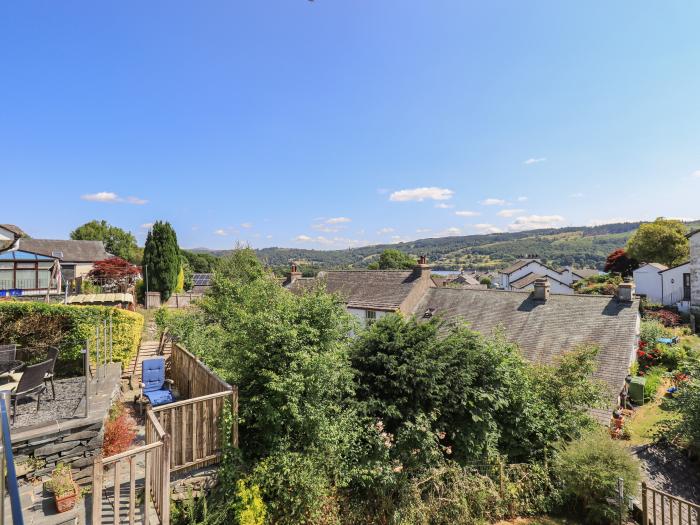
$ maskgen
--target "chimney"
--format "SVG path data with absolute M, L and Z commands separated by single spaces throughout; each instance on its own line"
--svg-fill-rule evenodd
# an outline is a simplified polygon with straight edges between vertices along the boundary
M 546 278 L 537 278 L 534 282 L 534 286 L 533 299 L 541 301 L 548 301 L 550 294 L 550 284 Z
M 302 277 L 302 273 L 298 271 L 297 265 L 293 262 L 291 265 L 291 270 L 289 274 L 288 280 L 289 284 L 293 283 L 294 282 L 298 279 Z
M 426 279 L 430 279 L 431 273 L 430 267 L 427 263 L 427 258 L 425 255 L 421 255 L 418 260 L 418 264 L 414 268 L 413 272 L 416 278 Z
M 617 298 L 619 302 L 632 302 L 634 297 L 635 289 L 633 281 L 625 281 L 618 286 Z

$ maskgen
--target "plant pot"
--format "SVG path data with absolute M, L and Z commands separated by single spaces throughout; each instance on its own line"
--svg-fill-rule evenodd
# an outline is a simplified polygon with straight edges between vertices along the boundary
M 73 492 L 62 496 L 61 497 L 55 496 L 55 502 L 58 513 L 66 512 L 74 508 L 75 504 L 77 500 L 77 487 Z

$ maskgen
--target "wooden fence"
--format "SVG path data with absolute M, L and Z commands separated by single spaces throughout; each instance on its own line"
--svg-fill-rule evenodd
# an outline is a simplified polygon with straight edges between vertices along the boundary
M 170 439 L 152 412 L 148 409 L 146 419 L 146 445 L 103 459 L 100 455 L 95 458 L 93 466 L 92 515 L 92 525 L 128 523 L 134 525 L 137 521 L 137 510 L 139 523 L 150 524 L 151 503 L 161 525 L 168 525 L 170 514 Z M 140 503 L 137 495 L 136 486 L 138 477 L 137 466 L 143 454 L 144 474 L 143 497 Z M 105 469 L 112 466 L 112 472 L 107 474 L 113 476 L 112 491 L 105 490 Z M 121 502 L 122 492 L 126 492 L 125 505 Z M 126 478 L 126 487 L 123 487 L 122 478 Z
M 171 354 L 170 378 L 174 380 L 174 384 L 179 390 L 181 397 L 191 399 L 212 394 L 222 392 L 232 392 L 232 386 L 222 380 L 197 358 L 177 343 L 172 343 Z
M 664 492 L 647 486 L 646 483 L 642 483 L 642 501 L 643 525 L 700 525 L 700 506 L 687 501 Z

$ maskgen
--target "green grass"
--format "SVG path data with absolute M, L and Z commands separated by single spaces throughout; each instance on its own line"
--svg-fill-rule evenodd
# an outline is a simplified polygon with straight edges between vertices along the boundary
M 542 516 L 544 517 L 522 518 L 517 518 L 513 520 L 496 522 L 498 523 L 494 525 L 581 525 L 581 522 L 566 518 L 550 517 Z
M 632 446 L 648 444 L 654 441 L 655 437 L 660 425 L 666 421 L 669 421 L 678 417 L 676 413 L 669 408 L 664 396 L 665 392 L 669 385 L 668 381 L 664 381 L 659 387 L 656 398 L 642 407 L 637 408 L 633 416 L 628 419 L 627 423 L 627 427 L 630 431 L 631 437 L 627 443 Z

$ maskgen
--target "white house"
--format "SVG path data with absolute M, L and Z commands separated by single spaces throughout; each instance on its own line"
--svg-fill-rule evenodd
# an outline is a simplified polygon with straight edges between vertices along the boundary
M 700 326 L 700 230 L 696 230 L 688 235 L 690 242 L 690 294 L 691 312 L 695 315 L 696 321 L 696 327 Z
M 537 259 L 521 259 L 512 265 L 504 269 L 499 272 L 500 280 L 500 287 L 504 290 L 511 290 L 512 284 L 530 275 L 535 275 L 541 277 L 550 277 L 560 282 L 565 283 L 561 273 L 547 266 Z M 535 278 L 531 278 L 533 282 Z
M 690 280 L 691 263 L 687 262 L 670 268 L 658 263 L 645 264 L 633 272 L 637 293 L 653 303 L 658 303 L 667 306 L 675 306 L 682 312 L 688 312 L 690 305 L 690 299 L 691 291 Z

